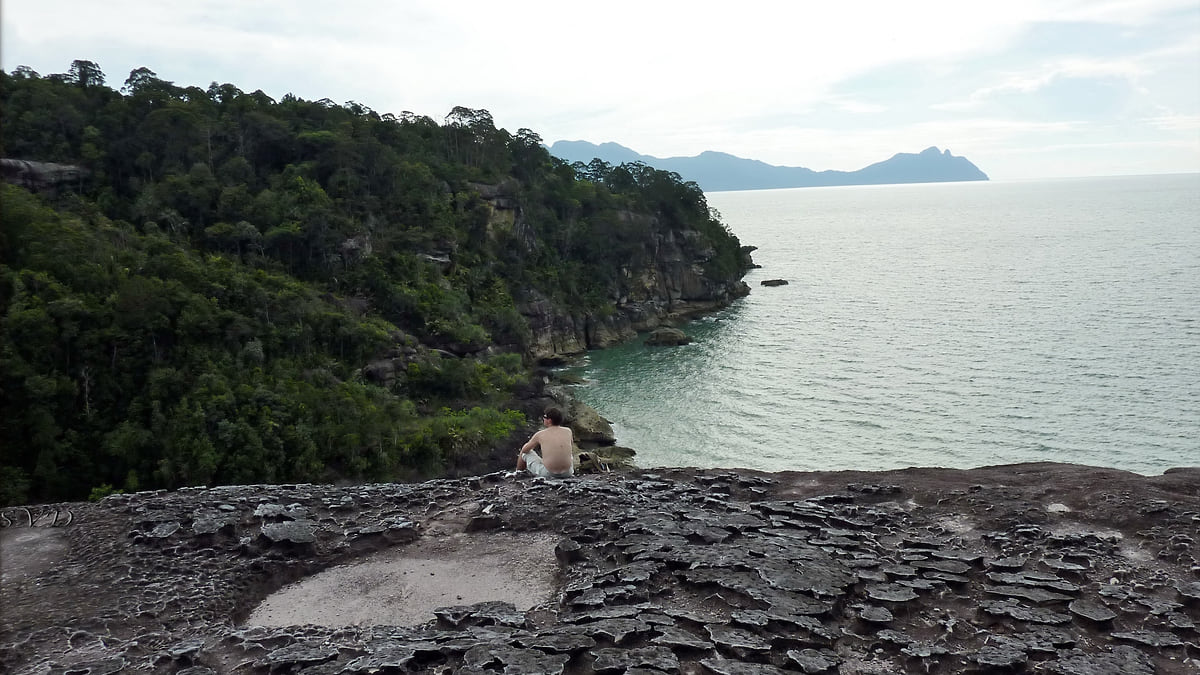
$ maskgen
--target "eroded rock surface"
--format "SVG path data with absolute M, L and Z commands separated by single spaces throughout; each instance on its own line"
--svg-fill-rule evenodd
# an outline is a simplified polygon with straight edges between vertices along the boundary
M 1200 527 L 1200 469 L 1176 470 L 1154 477 L 1083 467 L 1037 464 L 971 470 L 916 469 L 879 473 L 779 473 L 679 469 L 612 474 L 553 482 L 499 474 L 409 485 L 224 487 L 114 496 L 95 504 L 65 504 L 0 511 L 4 581 L 0 594 L 0 671 L 15 673 L 526 673 L 1200 673 L 1200 570 L 1195 543 Z M 515 566 L 526 535 L 554 537 L 552 599 L 522 611 L 503 601 L 430 607 L 416 625 L 254 626 L 245 621 L 263 600 L 289 583 L 384 550 L 397 554 L 481 531 L 491 540 L 512 536 Z M 35 555 L 14 555 L 12 547 L 39 546 Z M 32 527 L 54 536 L 29 537 Z

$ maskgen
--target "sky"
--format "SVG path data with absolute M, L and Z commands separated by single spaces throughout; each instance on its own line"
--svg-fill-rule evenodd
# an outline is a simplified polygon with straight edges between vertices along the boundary
M 134 69 L 144 66 L 180 86 L 232 83 L 243 91 L 360 103 L 382 114 L 408 111 L 442 121 L 454 106 L 488 109 L 499 128 L 534 130 L 548 144 L 558 140 L 611 141 L 656 157 L 691 156 L 710 149 L 783 166 L 851 170 L 903 153 L 935 146 L 968 158 L 994 179 L 1200 172 L 1200 0 L 1008 0 L 1002 3 L 947 1 L 660 1 L 406 0 L 189 0 L 127 1 L 5 0 L 0 7 L 0 67 L 9 72 L 23 64 L 44 75 L 67 72 L 73 59 L 93 60 L 117 89 Z

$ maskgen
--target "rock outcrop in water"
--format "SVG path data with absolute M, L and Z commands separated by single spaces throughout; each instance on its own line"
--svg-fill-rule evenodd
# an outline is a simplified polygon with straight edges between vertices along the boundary
M 556 482 L 496 475 L 409 485 L 225 487 L 113 496 L 97 503 L 3 509 L 3 574 L 0 669 L 12 673 L 380 673 L 856 673 L 1190 673 L 1200 668 L 1200 586 L 1196 542 L 1200 521 L 1200 469 L 1179 469 L 1154 477 L 1070 465 L 1040 464 L 970 470 L 913 469 L 893 472 L 783 473 L 687 469 L 603 475 Z M 559 577 L 549 602 L 521 611 L 500 601 L 429 607 L 421 625 L 255 626 L 243 623 L 257 603 L 290 582 L 385 549 L 400 553 L 427 540 L 476 533 L 514 538 L 537 532 L 554 538 Z M 513 550 L 514 566 L 528 552 Z

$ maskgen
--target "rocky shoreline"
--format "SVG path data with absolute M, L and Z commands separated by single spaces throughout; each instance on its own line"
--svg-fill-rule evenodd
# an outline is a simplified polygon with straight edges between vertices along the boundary
M 1153 478 L 1109 469 L 1053 464 L 1031 464 L 968 470 L 924 469 L 884 472 L 777 473 L 684 469 L 602 474 L 555 482 L 496 474 L 415 484 L 238 486 L 112 496 L 99 501 L 0 510 L 3 582 L 0 592 L 0 670 L 12 673 L 379 673 L 961 673 L 1191 673 L 1200 668 L 1200 562 L 1200 468 L 1177 469 Z M 511 567 L 548 566 L 547 596 L 525 610 L 503 600 L 407 608 L 425 619 L 406 626 L 360 618 L 351 625 L 253 625 L 246 621 L 261 602 L 290 583 L 385 552 L 401 562 L 453 538 L 457 558 L 471 557 L 473 536 L 493 549 L 511 540 Z M 545 537 L 551 548 L 528 546 L 527 537 Z M 446 579 L 462 595 L 467 580 Z M 362 588 L 364 599 L 389 590 Z

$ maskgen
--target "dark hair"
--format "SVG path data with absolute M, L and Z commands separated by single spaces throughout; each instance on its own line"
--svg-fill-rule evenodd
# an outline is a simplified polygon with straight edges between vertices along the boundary
M 549 407 L 545 409 L 544 418 L 549 420 L 556 426 L 562 425 L 563 419 L 563 414 L 561 410 L 556 407 Z

